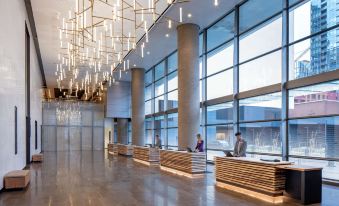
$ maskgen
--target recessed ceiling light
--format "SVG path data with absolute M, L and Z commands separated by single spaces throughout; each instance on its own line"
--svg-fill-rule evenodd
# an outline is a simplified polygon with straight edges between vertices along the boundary
M 192 17 L 192 14 L 190 13 L 188 13 L 187 17 L 190 18 Z
M 147 54 L 148 55 L 151 53 L 148 51 Z
M 169 37 L 169 34 L 164 35 L 167 37 Z

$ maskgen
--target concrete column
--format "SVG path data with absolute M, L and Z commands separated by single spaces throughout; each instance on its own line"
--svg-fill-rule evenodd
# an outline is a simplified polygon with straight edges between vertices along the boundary
M 178 145 L 179 149 L 184 149 L 187 147 L 193 148 L 196 143 L 196 136 L 199 132 L 200 122 L 200 111 L 199 76 L 199 26 L 194 24 L 182 24 L 177 27 L 177 36 L 178 40 L 177 44 L 178 48 Z
M 117 134 L 118 138 L 117 136 L 118 143 L 123 144 L 128 144 L 128 119 L 124 118 L 118 118 L 117 123 Z
M 133 145 L 144 146 L 145 138 L 145 106 L 144 87 L 145 85 L 144 80 L 145 70 L 142 68 L 132 68 L 132 78 L 131 87 L 132 109 L 132 143 Z

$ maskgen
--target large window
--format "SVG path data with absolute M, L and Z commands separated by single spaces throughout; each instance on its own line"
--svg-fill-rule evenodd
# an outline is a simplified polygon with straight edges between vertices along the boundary
M 242 62 L 244 61 L 265 53 L 277 48 L 281 47 L 282 41 L 282 19 L 280 15 L 276 18 L 272 19 L 242 35 L 239 42 L 239 61 Z
M 337 10 L 336 12 L 338 2 L 335 0 L 306 0 L 297 5 L 290 9 L 289 16 L 289 41 L 292 42 L 296 41 L 300 39 L 328 28 L 334 26 L 338 24 L 337 15 Z
M 149 70 L 149 71 L 145 73 L 145 83 L 146 85 L 151 84 L 153 80 L 152 75 L 152 70 Z
M 289 91 L 289 109 L 288 113 L 290 118 L 295 117 L 315 116 L 330 115 L 339 115 L 339 80 L 336 81 L 328 82 L 310 86 L 293 89 Z
M 232 123 L 233 121 L 233 102 L 229 102 L 227 103 L 219 104 L 207 107 L 207 124 L 219 124 Z
M 177 147 L 178 145 L 178 113 L 167 114 L 167 121 L 168 141 L 168 146 L 173 147 Z
M 175 52 L 175 53 L 168 57 L 168 73 L 169 73 L 173 71 L 177 70 L 178 66 L 177 52 Z
M 233 38 L 234 36 L 234 12 L 232 12 L 232 13 L 228 15 L 208 29 L 207 32 L 207 49 L 208 51 L 225 42 Z
M 339 41 L 339 37 L 337 35 L 339 29 L 334 29 L 327 32 L 312 37 L 291 45 L 289 48 L 289 57 L 290 55 L 289 64 L 289 77 L 291 80 L 311 76 L 330 71 L 337 70 L 339 67 L 339 50 L 337 45 Z
M 339 158 L 339 116 L 333 117 L 316 118 L 302 119 L 289 120 L 289 150 L 291 155 L 304 156 L 316 157 L 333 158 Z
M 213 126 L 207 126 L 207 148 L 210 149 L 230 150 L 232 150 L 234 146 L 234 140 L 233 125 L 215 125 Z
M 207 79 L 207 100 L 229 95 L 233 94 L 233 69 L 229 69 L 225 71 L 209 77 Z
M 260 58 L 240 65 L 239 70 L 239 88 L 240 92 L 254 89 L 267 86 L 281 82 L 281 50 L 280 50 L 273 53 L 271 53 Z
M 146 126 L 146 144 L 153 144 L 154 142 L 155 135 L 159 135 L 162 140 L 163 146 L 168 147 L 169 144 L 173 148 L 177 147 L 177 136 L 178 131 L 177 118 L 177 113 L 169 114 L 164 114 L 164 112 L 169 113 L 175 112 L 175 110 L 178 106 L 178 93 L 177 52 L 174 52 L 152 68 L 146 73 L 145 80 L 145 115 L 151 116 L 149 115 L 156 116 L 153 118 L 149 118 L 145 121 L 148 126 Z M 154 74 L 154 79 L 152 76 L 152 71 Z M 155 125 L 152 128 L 151 125 Z
M 155 83 L 155 97 L 159 96 L 160 95 L 164 94 L 165 90 L 164 79 L 165 81 L 164 77 L 163 79 L 161 79 L 156 82 Z
M 152 113 L 152 100 L 148 100 L 150 101 L 146 101 L 145 104 L 145 115 L 153 114 Z
M 158 116 L 154 118 L 154 133 L 155 135 L 159 135 L 159 136 L 161 140 L 163 145 L 166 144 L 165 123 L 165 117 L 163 116 Z
M 247 157 L 288 160 L 303 164 L 324 167 L 323 173 L 324 177 L 339 180 L 339 80 L 338 76 L 339 66 L 339 3 L 335 0 L 244 0 L 226 15 L 201 31 L 199 38 L 199 60 L 200 126 L 200 131 L 205 141 L 207 160 L 213 161 L 215 156 L 224 156 L 223 150 L 233 150 L 235 141 L 234 133 L 240 131 L 247 142 Z M 146 131 L 152 135 L 159 134 L 166 139 L 168 148 L 177 149 L 178 143 L 178 88 L 177 53 L 174 52 L 150 69 L 146 74 L 145 94 L 146 114 L 162 119 L 160 126 Z M 154 119 L 152 124 L 159 125 L 160 120 Z
M 231 43 L 229 43 L 217 49 L 212 51 L 213 52 L 208 53 L 207 58 L 207 76 L 208 76 L 215 73 L 225 69 L 233 66 L 233 44 Z
M 247 152 L 268 153 L 281 154 L 282 150 L 280 132 L 280 125 L 281 125 L 280 121 L 274 121 L 272 122 L 264 122 L 248 123 L 244 123 L 240 124 L 240 130 L 242 133 L 242 135 L 247 142 Z
M 171 73 L 169 76 L 168 74 L 167 86 L 167 90 L 170 91 L 174 90 L 178 88 L 178 79 L 177 72 L 175 72 Z
M 249 98 L 239 100 L 239 113 L 240 111 L 239 117 L 240 121 L 245 121 L 266 120 L 277 120 L 281 118 L 281 92 L 270 94 Z
M 153 122 L 152 118 L 149 118 L 145 119 L 145 130 L 146 128 L 145 137 L 146 137 L 145 144 L 153 144 Z
M 145 89 L 145 100 L 148 100 L 152 98 L 152 86 L 147 86 Z
M 164 61 L 155 66 L 154 70 L 155 72 L 154 71 L 155 80 L 157 80 L 165 75 L 165 63 Z
M 271 1 L 263 0 L 252 0 L 248 1 L 244 4 L 240 6 L 239 17 L 239 32 L 241 33 L 251 28 L 255 25 L 261 22 L 282 10 L 282 1 L 284 0 L 269 0 Z

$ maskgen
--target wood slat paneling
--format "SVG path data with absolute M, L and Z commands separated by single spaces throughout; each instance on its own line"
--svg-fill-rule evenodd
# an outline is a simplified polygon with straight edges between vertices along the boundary
M 281 196 L 285 187 L 285 171 L 278 166 L 285 165 L 290 165 L 290 162 L 266 162 L 249 158 L 220 157 L 215 157 L 215 165 L 216 181 L 251 190 L 275 197 L 276 196 Z
M 160 150 L 160 162 L 161 166 L 167 167 L 173 169 L 181 171 L 186 173 L 193 174 L 205 173 L 206 169 L 206 154 L 204 153 L 190 153 L 183 151 L 182 151 Z
M 156 163 L 160 161 L 160 154 L 159 149 L 155 148 L 145 147 L 138 146 L 134 146 L 133 153 L 133 158 L 138 159 L 144 161 Z
M 118 153 L 119 155 L 132 156 L 133 154 L 133 147 L 134 146 L 130 145 L 117 144 L 118 146 Z

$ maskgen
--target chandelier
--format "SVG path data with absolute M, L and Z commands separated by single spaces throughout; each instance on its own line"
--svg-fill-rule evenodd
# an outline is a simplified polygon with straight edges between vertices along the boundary
M 60 101 L 56 103 L 56 113 L 57 121 L 60 123 L 66 123 L 69 121 L 75 123 L 79 123 L 80 125 L 81 117 L 80 103 L 75 101 Z
M 162 14 L 165 9 L 174 4 L 189 2 L 189 0 L 104 0 L 75 0 L 75 10 L 68 10 L 68 16 L 62 18 L 61 25 L 59 29 L 60 47 L 60 51 L 58 54 L 58 62 L 55 74 L 58 87 L 60 90 L 64 88 L 63 85 L 68 85 L 68 89 L 72 91 L 84 90 L 85 100 L 92 93 L 103 89 L 104 82 L 108 82 L 110 86 L 117 78 L 121 78 L 123 72 L 127 72 L 130 67 L 130 61 L 124 57 L 132 50 L 135 50 L 137 55 L 143 58 L 146 45 L 149 43 L 149 31 L 156 23 L 166 23 L 171 30 L 173 24 L 180 24 L 183 20 L 182 7 L 180 7 L 178 14 L 180 20 L 175 20 Z M 159 20 L 162 15 L 162 22 Z M 118 67 L 123 68 L 118 71 Z

